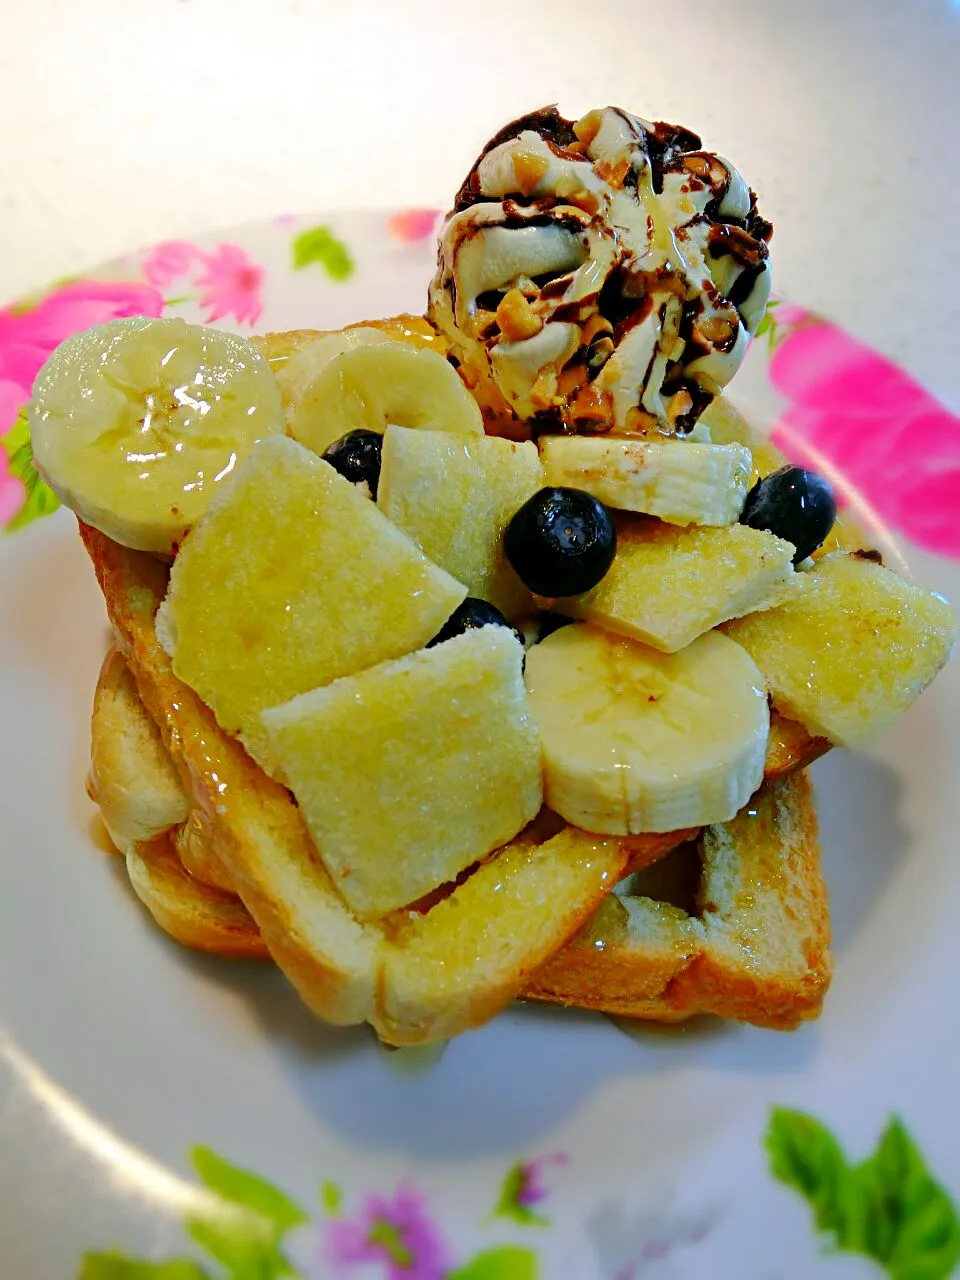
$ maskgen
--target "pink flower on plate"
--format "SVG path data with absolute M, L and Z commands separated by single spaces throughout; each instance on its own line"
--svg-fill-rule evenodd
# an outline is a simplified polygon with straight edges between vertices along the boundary
M 12 307 L 0 311 L 0 379 L 17 383 L 23 390 L 23 403 L 28 398 L 37 373 L 52 350 L 71 334 L 112 319 L 136 315 L 160 316 L 163 308 L 163 298 L 152 286 L 132 282 L 112 283 L 77 281 L 59 287 L 47 295 L 35 307 Z
M 960 559 L 960 523 L 956 518 L 957 495 L 960 491 L 960 417 L 942 404 L 901 368 L 830 323 L 808 316 L 781 339 L 770 360 L 770 380 L 791 403 L 771 437 L 790 457 L 830 474 L 849 495 L 857 495 L 874 520 L 902 533 L 919 546 L 942 555 Z
M 232 314 L 238 323 L 253 325 L 262 312 L 261 291 L 265 273 L 263 268 L 254 263 L 240 246 L 221 243 L 214 252 L 204 256 L 205 268 L 195 279 L 195 283 L 205 291 L 199 299 L 200 306 L 208 309 L 207 322 L 212 323 Z
M 356 1266 L 371 1263 L 381 1263 L 385 1280 L 441 1280 L 453 1264 L 445 1241 L 427 1212 L 424 1197 L 409 1186 L 401 1184 L 391 1197 L 368 1195 L 359 1214 L 351 1219 L 334 1219 L 323 1225 L 324 1262 L 335 1269 L 330 1275 L 348 1276 Z
M 549 1225 L 549 1219 L 534 1208 L 547 1199 L 550 1191 L 544 1176 L 546 1170 L 551 1167 L 559 1167 L 568 1163 L 568 1156 L 562 1152 L 555 1152 L 514 1164 L 507 1172 L 501 1184 L 498 1202 L 494 1211 L 494 1215 L 511 1218 L 523 1225 Z
M 169 286 L 174 280 L 188 275 L 193 265 L 205 263 L 205 255 L 194 245 L 185 241 L 166 241 L 155 246 L 143 262 L 142 269 L 147 280 L 152 284 L 162 288 Z
M 545 1200 L 550 1191 L 543 1179 L 543 1170 L 550 1166 L 564 1166 L 568 1161 L 567 1155 L 561 1151 L 542 1156 L 519 1165 L 521 1180 L 516 1192 L 516 1203 L 528 1208 Z
M 388 228 L 391 235 L 402 241 L 410 243 L 425 239 L 431 235 L 441 214 L 440 210 L 424 208 L 410 208 L 399 211 L 389 219 Z
M 22 384 L 16 381 L 0 379 L 0 437 L 6 434 L 14 425 L 25 400 Z M 0 449 L 0 459 L 4 455 Z

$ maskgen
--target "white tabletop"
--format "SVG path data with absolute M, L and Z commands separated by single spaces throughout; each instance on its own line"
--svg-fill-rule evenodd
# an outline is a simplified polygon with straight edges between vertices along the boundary
M 960 307 L 960 250 L 957 237 L 960 152 L 960 7 L 949 0 L 787 0 L 502 0 L 347 4 L 294 0 L 5 0 L 0 18 L 0 300 L 6 301 L 138 245 L 284 212 L 405 203 L 445 206 L 484 139 L 511 116 L 554 99 L 570 114 L 610 102 L 698 129 L 707 146 L 732 158 L 759 192 L 761 211 L 775 222 L 774 267 L 778 291 L 829 314 L 905 365 L 954 403 L 960 401 L 960 363 L 955 356 Z

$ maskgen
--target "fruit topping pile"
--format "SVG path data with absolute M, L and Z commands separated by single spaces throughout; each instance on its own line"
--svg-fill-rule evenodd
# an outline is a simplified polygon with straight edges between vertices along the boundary
M 831 743 L 860 743 L 901 713 L 946 661 L 955 628 L 946 603 L 870 560 L 826 548 L 837 510 L 827 481 L 775 457 L 716 395 L 737 368 L 769 292 L 768 227 L 738 173 L 687 132 L 606 108 L 571 124 L 550 110 L 522 119 L 495 137 L 471 171 L 444 228 L 427 318 L 364 324 L 340 332 L 277 335 L 253 342 L 170 319 L 114 321 L 63 343 L 39 375 L 30 412 L 36 464 L 67 506 L 119 544 L 165 557 L 170 577 L 154 628 L 175 672 L 268 776 L 291 790 L 324 866 L 357 920 L 374 919 L 423 899 L 511 842 L 545 809 L 578 830 L 623 838 L 730 821 L 762 785 L 774 737 L 770 712 Z

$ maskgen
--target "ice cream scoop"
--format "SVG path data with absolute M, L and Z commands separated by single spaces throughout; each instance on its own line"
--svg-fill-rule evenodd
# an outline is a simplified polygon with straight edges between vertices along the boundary
M 441 231 L 438 268 L 429 290 L 429 316 L 447 337 L 463 375 L 491 416 L 506 417 L 521 430 L 687 435 L 703 409 L 733 376 L 762 317 L 770 290 L 768 243 L 773 227 L 757 213 L 756 197 L 730 162 L 702 149 L 700 137 L 681 127 L 646 121 L 613 107 L 594 110 L 572 123 L 551 106 L 513 121 L 490 140 L 469 172 Z

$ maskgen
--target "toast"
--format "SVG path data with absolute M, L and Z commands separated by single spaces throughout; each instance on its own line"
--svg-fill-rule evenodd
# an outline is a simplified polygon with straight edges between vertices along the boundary
M 536 1000 L 598 1010 L 625 1017 L 677 1022 L 696 1013 L 709 1013 L 766 1027 L 788 1029 L 818 1015 L 832 973 L 827 898 L 821 874 L 816 813 L 809 778 L 802 770 L 768 783 L 731 822 L 705 828 L 698 841 L 682 845 L 661 862 L 624 880 L 579 935 L 538 971 L 524 994 Z
M 285 787 L 268 777 L 235 740 L 218 727 L 210 709 L 176 677 L 156 634 L 154 619 L 170 578 L 166 563 L 125 548 L 81 523 L 80 534 L 93 562 L 124 662 L 109 657 L 96 701 L 91 792 L 126 859 L 132 885 L 162 928 L 186 945 L 233 955 L 272 955 L 314 1011 L 335 1024 L 368 1021 L 391 1044 L 422 1043 L 478 1025 L 526 989 L 536 999 L 572 1000 L 591 969 L 579 940 L 563 952 L 564 984 L 549 987 L 531 977 L 591 921 L 614 883 L 637 874 L 698 834 L 693 830 L 604 840 L 562 825 L 537 822 L 485 863 L 411 908 L 365 924 L 346 906 L 318 857 L 296 804 Z M 765 773 L 770 780 L 800 769 L 831 746 L 773 710 Z M 296 330 L 257 340 L 281 381 L 286 362 L 322 334 Z M 381 324 L 426 343 L 423 322 L 402 317 Z M 602 998 L 620 1008 L 622 977 L 614 962 Z M 143 809 L 134 814 L 129 801 L 133 776 L 144 780 Z M 741 1016 L 771 1022 L 762 999 L 746 1006 Z M 702 1007 L 695 991 L 688 1005 L 669 1006 L 671 1016 L 686 1016 Z M 650 963 L 644 951 L 630 958 L 634 983 Z M 657 987 L 655 1016 L 666 1017 L 663 991 Z M 737 417 L 737 430 L 752 439 L 750 429 Z M 698 932 L 689 919 L 681 934 Z
M 88 796 L 99 806 L 101 817 L 113 843 L 122 851 L 137 842 L 146 842 L 188 821 L 190 804 L 154 721 L 146 715 L 128 668 L 120 652 L 113 648 L 106 656 L 97 685 L 93 709 L 91 759 L 87 782 Z
M 546 813 L 503 849 L 414 904 L 373 921 L 359 920 L 334 886 L 289 791 L 257 766 L 238 741 L 220 729 L 209 707 L 173 673 L 170 659 L 156 638 L 155 616 L 170 581 L 167 563 L 123 547 L 81 522 L 80 533 L 97 573 L 121 655 L 108 658 L 96 699 L 90 789 L 118 846 L 125 852 L 131 884 L 161 927 L 186 946 L 232 955 L 273 956 L 314 1012 L 337 1025 L 367 1021 L 390 1044 L 422 1044 L 478 1025 L 518 996 L 644 1018 L 673 1021 L 706 1011 L 767 1026 L 788 1027 L 818 1012 L 829 979 L 828 920 L 810 791 L 802 770 L 832 745 L 773 705 L 759 814 L 705 829 L 603 839 L 578 830 Z M 729 406 L 719 404 L 704 419 L 719 440 L 750 444 L 764 472 L 782 461 Z M 256 340 L 283 384 L 286 363 L 323 334 L 295 330 Z M 405 317 L 379 325 L 420 344 L 431 340 L 424 322 Z M 742 886 L 750 876 L 764 891 L 751 895 Z M 860 543 L 856 530 L 840 528 L 843 539 Z
M 771 780 L 750 807 L 756 812 L 704 831 L 697 840 L 662 839 L 665 856 L 654 858 L 653 838 L 645 837 L 625 876 L 576 937 L 531 977 L 521 995 L 532 1000 L 573 1005 L 628 1017 L 676 1021 L 704 1011 L 764 1026 L 787 1028 L 818 1013 L 830 976 L 828 911 L 819 866 L 815 811 L 806 774 L 787 768 L 781 781 Z M 194 823 L 195 811 L 181 829 L 125 848 L 130 883 L 159 926 L 183 945 L 228 956 L 269 956 L 257 927 L 236 896 L 212 888 L 188 872 L 176 852 L 186 830 L 194 858 L 203 851 L 209 827 Z M 123 775 L 140 777 L 148 812 L 156 784 L 150 775 L 157 766 L 149 729 L 154 726 L 133 687 L 122 659 L 115 651 L 106 658 L 97 689 L 93 722 L 93 755 L 106 756 L 104 734 L 111 734 L 112 760 L 123 759 Z M 787 760 L 798 735 L 785 721 L 778 736 L 783 747 L 773 758 Z M 101 708 L 123 706 L 125 720 L 104 715 Z M 220 865 L 208 847 L 205 864 Z
M 171 833 L 167 832 L 148 841 L 137 841 L 128 845 L 124 854 L 127 872 L 132 888 L 161 929 L 180 944 L 189 948 L 229 958 L 270 959 L 270 953 L 255 923 L 237 896 L 205 885 L 187 872 L 177 854 Z
M 237 742 L 224 734 L 202 701 L 175 677 L 157 638 L 153 621 L 166 587 L 168 569 L 158 559 L 122 547 L 81 522 L 79 531 L 95 568 L 115 634 L 142 701 L 174 763 L 192 810 L 199 812 L 213 858 L 224 867 L 272 955 L 310 1008 L 329 1022 L 346 1025 L 367 1021 L 390 1044 L 418 1044 L 449 1037 L 487 1020 L 519 994 L 529 975 L 578 931 L 636 857 L 632 841 L 597 838 L 569 827 L 547 835 L 533 825 L 423 914 L 403 910 L 374 923 L 359 922 L 341 899 L 318 857 L 290 792 L 264 774 Z

